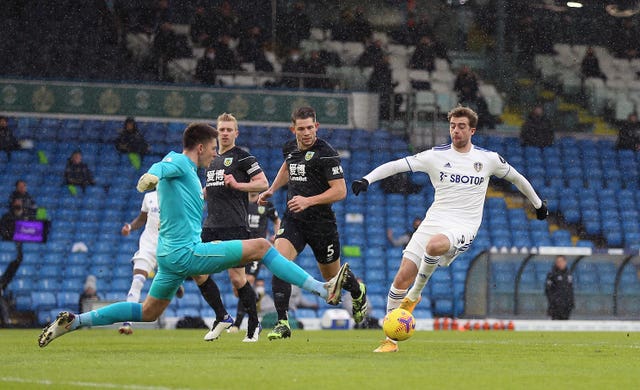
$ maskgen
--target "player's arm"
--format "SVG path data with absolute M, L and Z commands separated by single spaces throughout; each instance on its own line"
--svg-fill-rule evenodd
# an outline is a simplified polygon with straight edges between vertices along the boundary
M 289 177 L 288 165 L 285 160 L 281 166 L 273 182 L 269 188 L 265 191 L 260 194 L 258 200 L 258 204 L 263 206 L 266 205 L 270 197 L 279 189 L 288 183 Z
M 507 173 L 503 178 L 507 180 L 516 186 L 521 193 L 526 196 L 535 208 L 536 209 L 537 217 L 540 221 L 541 220 L 545 219 L 548 213 L 547 208 L 545 204 L 536 193 L 529 181 L 512 166 Z
M 225 185 L 233 189 L 238 190 L 244 192 L 258 192 L 265 191 L 269 187 L 267 178 L 263 171 L 251 177 L 249 182 L 245 183 L 237 182 L 233 176 L 234 175 L 225 175 L 224 179 L 225 181 Z
M 159 181 L 165 178 L 178 177 L 184 175 L 185 171 L 184 167 L 174 161 L 169 157 L 165 157 L 165 159 L 152 165 L 147 173 L 143 174 L 138 181 L 137 188 L 139 192 L 149 191 L 155 189 Z
M 382 164 L 366 175 L 362 178 L 354 181 L 352 184 L 352 190 L 356 196 L 361 192 L 367 191 L 368 187 L 370 184 L 396 174 L 412 170 L 407 158 L 403 158 Z
M 141 211 L 136 218 L 129 223 L 125 223 L 121 230 L 121 234 L 124 236 L 128 236 L 131 231 L 139 229 L 145 225 L 147 220 L 148 214 L 147 212 L 143 212 Z

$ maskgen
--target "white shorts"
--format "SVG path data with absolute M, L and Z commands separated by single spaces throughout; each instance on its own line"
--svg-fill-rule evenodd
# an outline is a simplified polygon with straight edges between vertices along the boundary
M 146 272 L 151 279 L 155 274 L 155 270 L 157 267 L 156 253 L 148 250 L 138 250 L 134 255 L 131 260 L 134 270 L 141 270 Z
M 460 254 L 466 251 L 473 241 L 477 233 L 477 229 L 447 227 L 421 224 L 417 230 L 413 234 L 409 242 L 403 252 L 403 257 L 415 263 L 418 268 L 425 252 L 426 246 L 430 239 L 437 234 L 444 234 L 449 239 L 450 245 L 449 251 L 440 257 L 438 264 L 440 266 L 449 266 L 455 259 Z

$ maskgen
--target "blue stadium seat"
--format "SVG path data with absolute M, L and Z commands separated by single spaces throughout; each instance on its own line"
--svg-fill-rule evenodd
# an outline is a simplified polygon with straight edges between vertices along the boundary
M 31 292 L 31 301 L 33 309 L 38 311 L 43 310 L 49 310 L 57 306 L 57 302 L 56 297 L 53 292 L 43 291 L 37 292 Z
M 62 280 L 61 287 L 61 291 L 69 292 L 78 291 L 82 291 L 85 279 L 84 277 L 82 278 L 65 278 Z
M 32 306 L 31 297 L 30 293 L 20 293 L 16 294 L 15 299 L 15 306 L 16 310 L 21 311 L 25 311 L 32 310 Z
M 79 301 L 79 297 L 81 295 L 77 292 L 58 292 L 56 295 L 57 303 L 59 307 L 64 307 L 76 313 L 79 309 L 78 305 Z
M 85 265 L 70 265 L 65 267 L 63 273 L 62 273 L 64 278 L 80 278 L 85 277 L 88 275 L 87 268 Z
M 436 299 L 435 302 L 433 313 L 434 316 L 449 316 L 447 317 L 453 316 L 453 301 L 450 299 Z

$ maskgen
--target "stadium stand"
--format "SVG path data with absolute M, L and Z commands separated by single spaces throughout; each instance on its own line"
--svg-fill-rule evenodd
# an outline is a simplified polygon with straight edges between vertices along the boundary
M 121 238 L 118 233 L 119 225 L 130 213 L 134 205 L 131 188 L 139 172 L 124 159 L 104 160 L 101 169 L 113 178 L 119 176 L 127 179 L 115 179 L 109 187 L 99 187 L 76 197 L 62 190 L 60 184 L 45 180 L 57 162 L 68 157 L 66 145 L 80 145 L 79 136 L 62 141 L 45 141 L 46 134 L 88 124 L 93 128 L 103 128 L 107 125 L 94 120 L 48 119 L 18 118 L 16 122 L 51 131 L 35 131 L 35 150 L 20 152 L 26 155 L 15 163 L 11 162 L 3 174 L 2 191 L 9 192 L 10 184 L 23 174 L 22 161 L 34 161 L 37 149 L 49 154 L 49 166 L 32 171 L 33 179 L 43 184 L 33 191 L 54 220 L 49 241 L 45 244 L 26 244 L 28 256 L 40 257 L 35 262 L 25 261 L 10 288 L 20 309 L 31 308 L 41 320 L 49 317 L 51 309 L 73 305 L 73 293 L 78 293 L 84 276 L 91 272 L 98 277 L 103 298 L 123 297 L 128 288 L 130 275 L 129 257 L 135 251 L 136 238 Z M 540 245 L 592 246 L 599 236 L 607 245 L 640 249 L 638 221 L 640 199 L 635 181 L 617 181 L 613 186 L 611 175 L 603 178 L 605 189 L 598 191 L 592 190 L 585 184 L 593 172 L 563 161 L 569 148 L 580 142 L 579 154 L 592 157 L 594 166 L 610 164 L 617 169 L 622 158 L 628 171 L 637 172 L 639 161 L 614 148 L 611 143 L 564 138 L 543 153 L 533 153 L 527 149 L 510 146 L 516 139 L 477 135 L 477 143 L 487 147 L 504 148 L 504 157 L 525 174 L 540 175 L 535 163 L 546 168 L 542 154 L 558 157 L 560 163 L 552 169 L 567 169 L 555 180 L 551 174 L 541 174 L 546 178 L 539 190 L 555 208 L 564 227 L 560 228 L 531 218 L 521 206 L 514 205 L 507 192 L 491 191 L 485 205 L 484 225 L 470 251 L 462 255 L 451 267 L 438 270 L 429 284 L 428 295 L 430 307 L 422 306 L 420 316 L 455 316 L 464 313 L 463 293 L 466 271 L 473 258 L 490 247 L 522 249 Z M 383 286 L 369 290 L 376 316 L 383 316 L 387 289 L 390 284 L 401 256 L 401 249 L 387 246 L 385 229 L 408 225 L 413 216 L 422 214 L 433 197 L 433 188 L 426 184 L 421 193 L 409 195 L 387 194 L 375 187 L 363 197 L 348 196 L 347 200 L 335 206 L 344 244 L 362 248 L 362 263 L 358 257 L 349 260 L 371 286 Z M 614 274 L 609 270 L 584 265 L 576 270 L 577 289 L 609 290 Z M 349 158 L 344 158 L 348 180 L 360 177 L 372 166 L 373 144 L 370 149 L 354 150 Z M 205 310 L 197 293 L 192 291 L 181 302 L 171 304 L 177 315 L 198 314 Z M 512 287 L 515 270 L 501 270 L 493 274 L 497 288 Z M 304 251 L 299 258 L 299 264 L 318 276 L 312 252 Z M 271 149 L 256 147 L 251 150 L 261 162 L 280 157 L 272 156 Z M 169 132 L 167 123 L 141 123 L 141 128 Z M 90 250 L 86 253 L 71 253 L 72 243 L 84 240 Z M 543 269 L 535 279 L 523 279 L 523 288 L 541 283 L 547 270 Z M 354 139 L 350 130 L 335 130 L 331 139 Z M 85 142 L 81 143 L 108 155 L 103 141 Z M 97 212 L 91 199 L 115 200 Z M 267 177 L 274 177 L 279 164 L 266 164 Z M 362 214 L 366 223 L 352 221 L 347 214 Z M 229 283 L 221 282 L 220 286 L 232 302 Z M 0 266 L 12 258 L 10 250 L 0 256 Z M 590 154 L 593 148 L 607 150 L 595 156 Z M 569 171 L 580 180 L 565 180 Z M 286 133 L 274 128 L 272 138 Z M 147 166 L 154 157 L 146 156 L 144 162 Z M 623 276 L 621 288 L 628 289 L 626 282 Z M 585 232 L 580 238 L 576 233 L 580 228 Z M 357 136 L 368 138 L 368 133 L 362 132 Z M 260 130 L 248 127 L 248 133 Z M 178 149 L 177 143 L 166 148 Z M 285 139 L 278 136 L 276 143 Z

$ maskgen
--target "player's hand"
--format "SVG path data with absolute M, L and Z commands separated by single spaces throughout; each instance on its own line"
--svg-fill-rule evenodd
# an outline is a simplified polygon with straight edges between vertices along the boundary
M 237 189 L 237 182 L 235 178 L 232 174 L 225 174 L 224 177 L 224 186 L 232 189 Z
M 121 230 L 121 234 L 124 236 L 128 236 L 130 234 L 131 230 L 131 226 L 129 223 L 125 223 Z
M 144 173 L 140 178 L 138 182 L 136 187 L 139 192 L 143 192 L 153 190 L 155 189 L 159 181 L 158 177 L 154 175 L 149 173 Z
M 359 179 L 352 182 L 352 189 L 353 193 L 357 196 L 361 192 L 366 192 L 368 189 L 369 183 L 367 179 L 363 178 Z
M 541 207 L 536 209 L 536 216 L 538 220 L 544 220 L 547 218 L 548 214 L 548 209 L 546 203 L 546 201 L 543 201 Z
M 304 211 L 306 209 L 311 206 L 311 204 L 308 199 L 308 198 L 301 196 L 297 195 L 287 202 L 287 206 L 289 210 L 296 213 Z
M 262 206 L 266 206 L 269 201 L 269 198 L 271 198 L 273 194 L 271 190 L 268 190 L 259 194 L 257 203 Z

